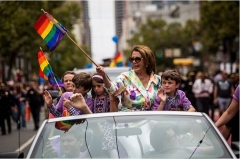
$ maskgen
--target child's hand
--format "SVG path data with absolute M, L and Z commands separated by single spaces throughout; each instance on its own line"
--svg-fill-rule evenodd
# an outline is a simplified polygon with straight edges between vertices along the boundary
M 68 110 L 71 106 L 72 108 L 72 102 L 69 100 L 65 98 L 63 100 L 63 104 Z
M 71 103 L 73 107 L 78 109 L 82 110 L 82 109 L 87 107 L 87 105 L 81 93 L 76 93 L 74 94 L 70 97 L 70 98 L 72 102 L 73 103 Z
M 166 94 L 163 88 L 161 86 L 160 89 L 159 89 L 157 94 L 159 98 L 160 98 L 162 102 L 166 102 Z
M 43 93 L 44 100 L 47 106 L 50 107 L 53 105 L 53 101 L 50 93 L 49 93 L 46 89 Z

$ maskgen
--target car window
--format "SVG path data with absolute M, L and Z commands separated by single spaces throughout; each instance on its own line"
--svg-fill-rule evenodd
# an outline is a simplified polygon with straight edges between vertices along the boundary
M 39 136 L 30 158 L 60 158 L 64 157 L 71 158 L 143 158 L 179 158 L 179 156 L 186 158 L 227 158 L 231 157 L 226 147 L 214 129 L 204 117 L 195 117 L 195 118 L 184 116 L 152 116 L 129 116 L 107 117 L 102 117 L 86 119 L 68 120 L 64 120 L 56 122 L 47 123 Z

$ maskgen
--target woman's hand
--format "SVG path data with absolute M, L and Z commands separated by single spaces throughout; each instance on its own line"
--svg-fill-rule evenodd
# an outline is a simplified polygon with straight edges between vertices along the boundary
M 104 67 L 100 66 L 97 66 L 96 69 L 97 74 L 98 73 L 103 77 L 107 76 L 106 75 L 106 71 L 105 73 Z
M 43 93 L 44 100 L 47 106 L 49 107 L 53 106 L 53 101 L 50 93 L 49 93 L 46 89 Z

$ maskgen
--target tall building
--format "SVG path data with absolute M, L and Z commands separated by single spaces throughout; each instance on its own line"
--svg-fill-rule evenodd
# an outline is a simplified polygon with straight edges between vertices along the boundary
M 178 1 L 156 0 L 152 0 L 150 1 L 123 1 L 123 8 L 124 12 L 122 22 L 122 31 L 121 36 L 119 40 L 119 49 L 122 50 L 129 48 L 126 41 L 131 38 L 134 33 L 139 31 L 138 30 L 140 25 L 146 23 L 148 18 L 155 19 L 162 19 L 166 21 L 167 23 L 178 22 L 182 24 L 183 25 L 185 25 L 186 21 L 190 19 L 200 20 L 199 7 L 199 2 L 197 1 Z M 116 9 L 116 13 L 117 15 L 117 11 Z
M 84 28 L 83 26 L 82 36 L 83 40 L 82 38 L 82 43 L 90 47 L 88 48 L 91 48 L 91 34 L 89 22 L 90 21 L 89 14 L 89 10 L 88 1 L 84 1 L 80 2 L 82 3 L 82 11 L 83 9 L 82 19 L 81 17 L 83 24 Z
M 123 31 L 122 26 L 124 11 L 124 3 L 126 2 L 122 1 L 115 1 L 115 22 L 116 36 L 120 39 L 121 39 L 122 33 Z M 119 46 L 117 42 L 116 48 L 117 52 L 119 50 Z
M 74 27 L 73 33 L 75 34 L 77 42 L 80 45 L 85 45 L 91 50 L 91 34 L 89 20 L 90 22 L 89 14 L 89 10 L 88 1 L 80 1 L 81 7 L 80 19 L 79 19 L 77 24 Z M 89 53 L 90 57 L 91 55 L 91 51 Z

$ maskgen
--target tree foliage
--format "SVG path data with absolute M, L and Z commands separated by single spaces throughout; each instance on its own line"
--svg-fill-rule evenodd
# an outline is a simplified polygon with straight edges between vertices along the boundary
M 163 70 L 167 67 L 173 67 L 173 63 L 172 58 L 164 58 L 164 50 L 168 48 L 180 48 L 182 53 L 181 57 L 194 56 L 202 58 L 208 54 L 216 54 L 219 46 L 224 40 L 227 44 L 227 52 L 230 53 L 232 49 L 234 39 L 239 36 L 239 1 L 199 1 L 200 9 L 200 21 L 192 20 L 188 20 L 183 27 L 178 23 L 172 23 L 168 24 L 163 20 L 160 19 L 156 20 L 148 20 L 146 24 L 142 24 L 139 29 L 139 31 L 134 34 L 132 38 L 128 40 L 129 49 L 126 49 L 124 52 L 127 57 L 130 56 L 130 52 L 131 48 L 135 45 L 142 44 L 149 46 L 155 54 L 157 59 L 157 66 L 158 70 Z M 193 49 L 194 41 L 200 41 L 203 45 L 203 49 L 200 53 Z M 159 54 L 163 56 L 156 56 Z
M 196 39 L 199 31 L 199 26 L 197 21 L 190 20 L 187 22 L 185 27 L 184 27 L 179 23 L 174 23 L 168 24 L 163 20 L 154 20 L 148 19 L 147 23 L 142 25 L 140 28 L 138 33 L 135 33 L 133 37 L 127 41 L 130 47 L 134 47 L 134 45 L 141 44 L 149 46 L 155 55 L 156 57 L 156 64 L 159 71 L 164 69 L 168 67 L 173 67 L 173 58 L 168 58 L 164 56 L 164 53 L 165 49 L 172 49 L 177 48 L 181 49 L 182 53 L 182 56 L 185 57 L 190 54 L 189 49 L 193 40 Z M 130 49 L 129 49 L 124 51 L 124 52 L 127 57 L 130 56 Z
M 223 40 L 226 40 L 228 43 L 228 52 L 230 52 L 233 44 L 233 39 L 239 36 L 239 1 L 203 1 L 199 4 L 201 4 L 201 16 L 200 23 L 201 21 L 202 40 L 206 52 L 211 53 L 216 53 L 219 45 L 223 44 Z
M 75 39 L 73 34 L 71 32 L 74 24 L 76 24 L 80 16 L 80 2 L 50 1 L 37 1 L 33 2 L 15 1 L 5 1 L 0 3 L 0 30 L 1 28 L 0 37 L 0 48 L 1 46 L 0 53 L 1 59 L 4 64 L 9 66 L 9 70 L 6 78 L 8 81 L 11 77 L 11 72 L 13 68 L 18 68 L 15 64 L 16 59 L 20 56 L 26 59 L 31 65 L 26 65 L 23 71 L 25 74 L 29 74 L 27 67 L 32 67 L 31 72 L 32 73 L 38 74 L 39 66 L 37 58 L 37 52 L 39 51 L 39 47 L 42 47 L 43 51 L 48 52 L 48 49 L 46 44 L 43 40 L 38 34 L 33 26 L 36 21 L 42 14 L 41 9 L 43 9 L 52 15 L 56 19 L 65 27 L 69 30 L 69 36 Z M 50 60 L 49 59 L 50 64 L 53 68 L 54 72 L 59 76 L 67 70 L 71 70 L 75 67 L 83 67 L 87 62 L 86 58 L 68 38 L 65 35 L 58 47 L 51 53 L 49 54 Z M 55 58 L 59 56 L 59 59 Z

